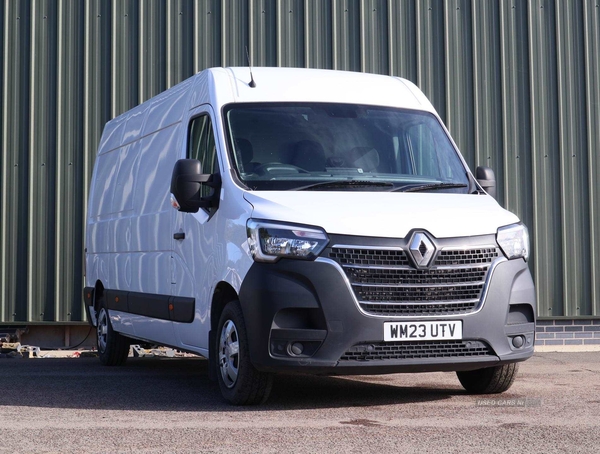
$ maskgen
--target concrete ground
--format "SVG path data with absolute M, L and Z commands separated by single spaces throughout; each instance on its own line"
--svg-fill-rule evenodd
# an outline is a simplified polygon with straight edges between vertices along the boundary
M 441 373 L 342 378 L 299 376 L 279 376 L 270 399 L 263 407 L 239 408 L 229 406 L 221 400 L 217 387 L 208 380 L 206 361 L 195 358 L 130 358 L 126 367 L 104 368 L 97 358 L 0 359 L 0 453 L 29 452 L 242 452 L 458 453 L 598 452 L 600 441 L 600 355 L 596 352 L 579 353 L 539 353 L 521 365 L 518 379 L 509 391 L 499 396 L 470 396 L 463 391 L 454 373 Z

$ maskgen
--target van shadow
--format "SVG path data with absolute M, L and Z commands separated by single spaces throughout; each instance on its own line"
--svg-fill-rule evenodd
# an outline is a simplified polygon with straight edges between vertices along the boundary
M 222 399 L 217 384 L 208 379 L 208 361 L 197 358 L 130 358 L 125 367 L 104 367 L 96 357 L 75 359 L 56 359 L 2 360 L 2 373 L 0 377 L 0 388 L 6 391 L 0 393 L 0 406 L 16 406 L 79 409 L 155 411 L 257 411 L 357 407 L 405 404 L 444 400 L 456 394 L 465 394 L 461 390 L 395 386 L 386 383 L 387 378 L 369 377 L 369 382 L 352 379 L 303 375 L 277 375 L 271 395 L 266 404 L 256 407 L 232 407 Z
M 399 386 L 385 383 L 386 379 L 380 378 L 380 383 L 373 383 L 374 377 L 364 377 L 370 381 L 361 381 L 360 377 L 348 378 L 306 375 L 277 375 L 271 395 L 265 407 L 275 410 L 285 410 L 380 406 L 420 403 L 450 399 L 452 395 L 465 393 L 458 389 L 442 389 L 406 386 Z

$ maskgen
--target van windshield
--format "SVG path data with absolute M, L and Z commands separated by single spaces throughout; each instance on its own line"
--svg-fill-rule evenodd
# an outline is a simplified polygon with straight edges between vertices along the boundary
M 472 188 L 467 171 L 438 119 L 430 113 L 404 109 L 348 104 L 326 103 L 262 103 L 258 104 L 232 104 L 224 108 L 229 145 L 238 179 L 251 190 L 347 190 L 370 191 L 410 191 L 468 193 Z

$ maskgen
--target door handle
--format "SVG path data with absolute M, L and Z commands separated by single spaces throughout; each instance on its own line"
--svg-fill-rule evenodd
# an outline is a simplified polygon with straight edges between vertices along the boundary
M 185 239 L 185 233 L 183 232 L 176 232 L 178 233 L 174 233 L 173 238 L 176 240 L 181 240 Z

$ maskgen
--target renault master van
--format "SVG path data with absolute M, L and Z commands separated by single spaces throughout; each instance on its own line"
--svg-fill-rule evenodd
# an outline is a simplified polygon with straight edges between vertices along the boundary
M 401 78 L 339 71 L 280 68 L 210 68 L 106 123 L 98 149 L 88 204 L 84 298 L 90 323 L 96 327 L 99 359 L 108 366 L 124 364 L 132 341 L 169 346 L 205 357 L 225 399 L 234 404 L 256 404 L 266 401 L 277 372 L 337 375 L 440 371 L 456 371 L 460 383 L 470 393 L 500 393 L 510 388 L 517 372 L 517 363 L 533 356 L 535 323 L 535 291 L 528 265 L 529 246 L 528 231 L 515 215 L 501 208 L 494 198 L 495 180 L 492 169 L 480 167 L 473 176 L 431 103 L 415 85 Z

